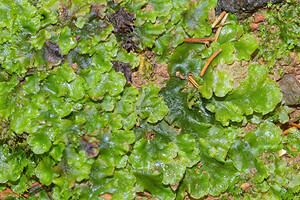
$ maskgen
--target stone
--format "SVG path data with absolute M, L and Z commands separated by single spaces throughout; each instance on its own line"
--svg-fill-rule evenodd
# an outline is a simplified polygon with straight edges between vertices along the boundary
M 300 84 L 299 82 L 293 75 L 289 74 L 285 74 L 278 83 L 281 88 L 282 93 L 283 95 L 283 99 L 286 105 L 291 106 L 295 106 L 300 105 Z
M 225 11 L 236 14 L 238 19 L 243 19 L 249 16 L 260 8 L 264 7 L 268 2 L 274 3 L 278 3 L 282 1 L 283 0 L 218 0 L 218 3 L 216 9 L 216 13 L 219 14 L 223 11 L 225 10 Z

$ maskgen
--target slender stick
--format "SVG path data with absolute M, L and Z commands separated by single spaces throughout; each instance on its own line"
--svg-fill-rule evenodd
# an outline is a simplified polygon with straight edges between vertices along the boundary
M 212 26 L 212 28 L 216 28 L 215 27 L 224 16 L 226 13 L 226 11 L 223 11 L 213 23 Z
M 214 28 L 218 28 L 228 24 L 232 24 L 231 20 L 230 22 L 222 23 L 221 23 Z
M 206 73 L 205 72 L 212 61 L 222 50 L 223 49 L 220 49 L 214 53 L 208 60 L 202 69 L 202 70 L 200 74 L 201 77 L 204 77 L 202 76 Z
M 207 46 L 208 48 L 210 45 L 210 44 L 207 40 L 206 42 L 204 42 Z
M 212 41 L 215 39 L 213 38 L 184 38 L 184 42 L 193 43 L 204 43 L 208 41 Z
M 299 129 L 300 129 L 300 125 L 292 122 L 288 122 L 288 125 L 295 127 Z M 284 135 L 286 135 L 290 132 L 292 128 L 290 128 L 286 130 L 282 133 L 282 137 Z
M 290 128 L 286 130 L 282 133 L 282 136 L 287 135 L 291 130 L 291 128 Z
M 192 73 L 188 73 L 188 80 L 198 89 L 199 88 L 199 84 L 194 80 L 193 75 Z
M 297 128 L 300 129 L 300 125 L 292 122 L 288 122 L 288 124 Z
M 214 42 L 216 42 L 218 38 L 220 33 L 223 26 L 222 26 L 218 28 L 215 36 Z M 222 18 L 221 24 L 225 24 L 225 22 L 228 16 L 228 13 L 226 13 L 226 14 L 223 19 Z

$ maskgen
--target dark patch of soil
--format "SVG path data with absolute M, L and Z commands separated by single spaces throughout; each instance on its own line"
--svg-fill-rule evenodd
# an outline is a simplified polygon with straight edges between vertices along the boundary
M 242 81 L 247 77 L 248 73 L 248 69 L 252 62 L 243 60 L 241 61 L 236 61 L 231 64 L 225 64 L 227 63 L 217 65 L 214 69 L 214 70 L 221 71 L 226 70 L 229 74 L 233 79 L 233 87 L 235 88 L 239 86 L 241 81 Z
M 142 85 L 146 85 L 148 82 L 152 82 L 157 85 L 161 87 L 161 88 L 165 87 L 166 84 L 162 82 L 164 82 L 170 79 L 170 76 L 167 69 L 167 64 L 157 63 L 156 60 L 155 56 L 152 52 L 148 51 L 139 57 L 145 57 L 146 61 L 152 65 L 152 72 L 150 72 L 150 74 L 149 78 L 145 78 L 144 75 L 145 72 L 143 72 L 141 64 L 140 65 L 138 68 L 138 70 L 132 73 L 132 85 L 138 88 L 141 88 Z
M 296 157 L 291 156 L 293 155 L 287 154 L 283 155 L 282 158 L 287 164 L 287 166 L 295 167 L 296 166 L 299 170 L 300 166 L 300 154 L 299 151 Z
M 256 124 L 248 123 L 247 122 L 246 126 L 242 127 L 242 129 L 243 129 L 245 133 L 247 133 L 252 130 L 256 130 L 257 129 L 257 125 Z
M 281 2 L 283 0 L 235 0 L 237 1 L 229 0 L 218 0 L 218 5 L 217 3 L 216 11 L 218 14 L 222 12 L 223 11 L 225 11 L 236 14 L 237 18 L 239 19 L 243 19 L 249 16 L 260 8 L 264 7 L 268 2 L 277 3 Z

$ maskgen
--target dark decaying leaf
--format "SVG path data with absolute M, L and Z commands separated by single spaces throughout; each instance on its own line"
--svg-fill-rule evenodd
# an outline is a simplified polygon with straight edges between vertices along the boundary
M 46 40 L 45 43 L 45 54 L 46 60 L 50 63 L 55 66 L 59 65 L 62 61 L 63 59 L 63 55 L 62 55 L 60 50 L 58 44 L 52 42 L 48 40 Z
M 115 22 L 115 26 L 114 24 L 115 29 L 114 32 L 118 34 L 126 34 L 130 32 L 132 32 L 132 28 L 134 24 L 133 21 L 135 19 L 135 15 L 127 12 L 124 8 L 123 5 L 116 13 L 112 14 L 112 18 Z
M 128 63 L 118 62 L 120 61 L 114 61 L 113 64 L 115 71 L 120 72 L 122 72 L 124 75 L 126 79 L 126 84 L 131 83 L 132 75 L 131 76 L 132 72 L 131 69 Z
M 96 157 L 98 154 L 99 153 L 98 146 L 97 142 L 99 142 L 96 138 L 87 136 L 83 136 L 81 139 L 82 139 L 82 144 L 83 148 L 87 153 L 87 157 L 90 158 Z

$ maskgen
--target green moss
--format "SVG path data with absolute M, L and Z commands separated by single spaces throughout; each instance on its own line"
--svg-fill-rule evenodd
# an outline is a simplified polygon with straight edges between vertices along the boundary
M 285 149 L 295 157 L 299 151 L 299 132 L 295 128 L 281 139 L 281 131 L 274 123 L 289 121 L 289 108 L 280 105 L 281 99 L 280 89 L 273 80 L 268 78 L 268 68 L 255 64 L 251 65 L 246 79 L 233 89 L 233 80 L 226 71 L 214 71 L 215 66 L 242 60 L 250 60 L 253 52 L 259 47 L 254 37 L 240 26 L 235 16 L 229 13 L 228 23 L 223 28 L 217 42 L 212 42 L 209 48 L 203 44 L 183 43 L 184 38 L 214 37 L 208 15 L 218 2 L 214 0 L 186 1 L 136 0 L 101 1 L 89 0 L 53 1 L 35 1 L 21 0 L 14 2 L 0 0 L 0 134 L 0 187 L 2 191 L 7 186 L 20 196 L 27 192 L 30 199 L 101 199 L 108 195 L 115 199 L 134 199 L 150 193 L 153 199 L 183 199 L 187 192 L 193 198 L 202 198 L 207 195 L 218 196 L 225 192 L 239 198 L 275 198 L 288 199 L 299 194 L 299 183 L 298 166 L 290 166 L 278 156 L 278 150 Z M 111 67 L 115 61 L 126 63 L 135 71 L 141 65 L 141 56 L 147 51 L 151 51 L 156 59 L 150 57 L 154 69 L 159 69 L 158 61 L 167 63 L 170 77 L 163 89 L 150 82 L 139 89 L 126 82 L 125 75 Z M 295 37 L 283 30 L 279 35 L 288 44 L 290 49 L 296 49 Z M 211 55 L 219 49 L 223 50 L 211 63 L 204 76 L 200 78 L 200 71 Z M 240 127 L 248 121 L 257 123 L 258 127 L 246 134 Z M 119 15 L 118 10 L 122 7 L 136 17 L 133 21 Z M 200 88 L 191 87 L 187 80 L 187 73 L 192 73 Z M 251 181 L 253 190 L 244 191 L 236 185 Z M 298 12 L 285 8 L 285 16 L 291 19 Z M 35 189 L 30 187 L 35 181 L 46 186 Z M 280 23 L 281 30 L 289 27 Z M 11 195 L 6 198 L 17 199 Z

